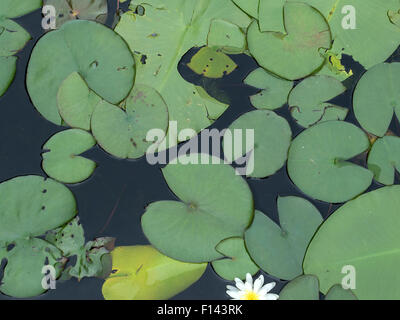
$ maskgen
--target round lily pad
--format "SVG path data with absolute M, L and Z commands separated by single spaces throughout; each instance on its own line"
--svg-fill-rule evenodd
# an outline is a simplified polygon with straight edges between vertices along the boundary
M 66 78 L 62 83 L 58 91 L 57 99 L 57 103 L 60 115 L 65 122 L 67 124 L 72 127 L 86 130 L 90 130 L 91 117 L 95 107 L 102 99 L 99 96 L 89 89 L 85 81 L 77 72 L 74 72 Z
M 138 158 L 144 155 L 149 147 L 154 142 L 148 142 L 146 138 L 148 131 L 152 129 L 160 129 L 166 132 L 168 127 L 168 112 L 166 104 L 158 92 L 152 88 L 145 85 L 136 84 L 125 102 L 125 111 L 121 108 L 104 101 L 97 105 L 91 119 L 92 132 L 98 143 L 105 151 L 119 158 L 128 158 L 133 159 Z
M 281 107 L 287 102 L 289 93 L 293 86 L 293 82 L 282 79 L 277 77 L 261 68 L 258 68 L 249 74 L 244 81 L 245 84 L 252 86 L 261 90 L 259 93 L 250 97 L 251 102 L 254 107 L 258 109 L 266 109 L 273 110 Z
M 352 291 L 353 290 L 348 289 L 344 289 L 341 285 L 334 285 L 328 292 L 325 297 L 325 300 L 338 300 L 342 301 L 347 300 L 357 300 L 357 298 Z
M 232 0 L 236 5 L 249 15 L 255 18 L 258 18 L 259 0 Z
M 286 2 L 284 6 L 284 19 L 286 33 L 266 32 L 261 32 L 260 27 L 257 21 L 253 21 L 248 30 L 247 39 L 250 52 L 260 65 L 267 70 L 285 79 L 293 80 L 303 78 L 309 75 L 321 67 L 326 59 L 319 52 L 320 48 L 329 49 L 331 46 L 331 36 L 328 24 L 325 19 L 318 10 L 304 3 L 296 2 Z
M 2 0 L 0 4 L 0 17 L 4 16 L 8 18 L 16 18 L 22 16 L 40 8 L 42 4 L 42 0 Z
M 58 90 L 63 81 L 73 72 L 78 72 L 86 82 L 91 90 L 109 102 L 116 104 L 123 100 L 129 93 L 133 85 L 134 77 L 134 59 L 127 45 L 117 33 L 102 25 L 91 21 L 75 20 L 64 24 L 57 30 L 48 33 L 38 41 L 32 53 L 27 72 L 27 88 L 33 103 L 37 109 L 45 118 L 54 123 L 60 125 L 61 119 L 57 107 L 57 96 Z
M 259 271 L 259 267 L 253 262 L 246 249 L 244 239 L 236 237 L 223 240 L 217 245 L 216 250 L 226 257 L 225 258 L 211 262 L 215 272 L 221 277 L 227 280 L 231 280 L 232 281 L 236 278 L 245 279 L 247 273 L 254 275 Z
M 395 136 L 386 136 L 376 140 L 372 147 L 368 157 L 368 168 L 374 173 L 374 177 L 376 181 L 385 185 L 393 185 L 395 177 L 395 171 L 400 172 L 400 138 Z
M 76 206 L 74 196 L 68 188 L 61 184 L 51 179 L 47 179 L 37 176 L 22 176 L 7 181 L 0 184 L 0 198 L 8 200 L 0 202 L 0 219 L 2 222 L 0 225 L 0 241 L 11 241 L 28 237 L 41 235 L 45 232 L 64 224 L 73 218 L 76 214 Z
M 279 300 L 319 300 L 319 285 L 318 280 L 315 276 L 311 275 L 302 275 L 288 283 L 281 291 L 279 294 Z
M 247 162 L 246 174 L 250 177 L 263 178 L 272 175 L 282 168 L 286 161 L 292 133 L 289 125 L 285 119 L 277 115 L 273 111 L 263 110 L 256 110 L 244 114 L 231 124 L 228 131 L 224 134 L 223 146 L 225 158 L 230 162 L 235 161 L 247 154 L 251 159 Z M 254 130 L 254 144 L 246 142 L 249 136 L 248 130 Z M 239 134 L 234 134 L 237 129 Z
M 216 47 L 222 49 L 225 53 L 229 53 L 233 54 L 236 53 L 240 53 L 244 51 L 246 47 L 246 37 L 240 27 L 227 21 L 219 19 L 211 21 L 210 29 L 207 40 L 208 47 Z
M 303 273 L 302 264 L 307 247 L 312 237 L 323 220 L 318 210 L 307 200 L 297 197 L 282 197 L 277 200 L 280 225 L 275 224 L 270 218 L 261 212 L 256 211 L 255 218 L 250 228 L 246 231 L 245 236 L 246 246 L 252 259 L 266 272 L 271 275 L 278 278 L 288 280 L 295 278 Z
M 327 102 L 346 91 L 346 89 L 341 82 L 332 77 L 326 76 L 312 76 L 304 80 L 291 91 L 288 102 L 291 110 L 291 114 L 298 124 L 307 128 L 317 123 L 332 120 L 344 120 L 348 113 L 348 109 Z
M 70 20 L 74 20 L 78 19 L 83 20 L 91 20 L 96 21 L 101 23 L 105 23 L 107 18 L 108 9 L 107 4 L 107 0 L 43 0 L 43 5 L 52 5 L 56 10 L 57 15 L 56 18 L 56 27 L 58 28 L 64 23 Z
M 0 80 L 0 96 L 2 96 L 8 88 L 14 78 L 16 70 L 16 66 L 17 58 L 13 56 L 5 57 L 1 57 L 0 55 L 0 75 L 1 73 Z
M 42 294 L 47 290 L 42 287 L 42 281 L 45 276 L 42 270 L 45 265 L 53 266 L 56 272 L 55 277 L 59 276 L 62 265 L 62 255 L 60 250 L 44 240 L 34 238 L 27 240 L 21 240 L 15 241 L 13 249 L 7 252 L 3 258 L 0 254 L 0 259 L 7 258 L 7 265 L 6 265 L 0 287 L 0 292 L 7 295 L 19 298 L 24 298 L 33 297 Z
M 64 183 L 77 183 L 85 180 L 91 176 L 96 167 L 96 163 L 79 155 L 93 147 L 96 143 L 96 141 L 91 134 L 83 130 L 77 129 L 71 129 L 62 131 L 54 135 L 47 141 L 43 147 L 44 152 L 42 156 L 43 158 L 42 166 L 44 171 L 51 177 Z
M 288 173 L 292 181 L 305 193 L 309 196 L 319 200 L 334 203 L 344 202 L 353 198 L 365 191 L 370 186 L 373 177 L 373 173 L 367 169 L 347 161 L 367 150 L 370 145 L 367 135 L 360 129 L 352 124 L 342 121 L 327 121 L 311 127 L 303 132 L 294 139 L 290 147 L 288 157 Z
M 395 300 L 400 298 L 400 286 L 398 274 L 398 266 L 400 262 L 400 252 L 398 248 L 400 241 L 399 229 L 400 223 L 399 209 L 400 205 L 400 186 L 392 186 L 379 189 L 360 196 L 354 200 L 350 201 L 333 213 L 322 225 L 309 245 L 304 261 L 304 273 L 313 274 L 319 278 L 322 293 L 326 293 L 330 287 L 336 284 L 341 284 L 345 276 L 353 278 L 355 285 L 354 294 L 361 300 L 388 299 Z M 354 267 L 355 272 L 351 273 L 341 272 L 346 265 Z
M 232 167 L 223 163 L 219 164 L 210 163 L 218 163 L 219 159 L 202 155 L 203 163 L 182 165 L 180 156 L 177 163 L 170 163 L 163 170 L 164 176 L 170 188 L 182 202 L 174 201 L 161 201 L 150 204 L 142 217 L 142 225 L 144 233 L 150 241 L 159 251 L 177 260 L 189 262 L 205 262 L 224 257 L 215 248 L 222 240 L 232 237 L 241 237 L 244 231 L 252 221 L 254 211 L 251 191 L 243 178 L 237 175 Z
M 258 15 L 259 19 L 260 31 L 264 32 L 268 31 L 273 32 L 285 33 L 284 18 L 284 12 L 283 7 L 286 1 L 287 0 L 277 0 L 273 1 L 267 0 L 259 0 Z
M 384 136 L 388 129 L 394 114 L 394 112 L 399 119 L 400 115 L 400 86 L 398 80 L 400 76 L 400 63 L 392 63 L 390 64 L 384 63 L 376 66 L 366 72 L 358 83 L 353 95 L 353 105 L 356 118 L 362 127 L 367 131 L 375 135 L 380 137 Z
M 103 295 L 106 300 L 165 300 L 171 298 L 187 288 L 197 281 L 205 271 L 207 264 L 198 264 L 186 263 L 174 260 L 160 253 L 151 246 L 129 246 L 124 247 L 117 247 L 112 252 L 112 257 L 113 271 L 104 284 L 102 290 Z

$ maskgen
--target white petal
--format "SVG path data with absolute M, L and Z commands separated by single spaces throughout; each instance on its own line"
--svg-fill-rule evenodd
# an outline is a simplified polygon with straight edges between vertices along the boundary
M 261 288 L 258 293 L 260 295 L 264 295 L 266 294 L 274 288 L 276 284 L 275 282 L 270 282 L 272 283 L 268 283 Z
M 238 299 L 242 296 L 242 292 L 238 291 L 228 291 L 230 290 L 226 291 L 226 294 L 230 296 L 230 297 L 234 299 Z
M 280 295 L 274 294 L 267 294 L 265 295 L 260 297 L 260 300 L 278 300 L 279 296 Z
M 254 292 L 258 293 L 259 289 L 260 290 L 264 283 L 264 279 L 263 275 L 261 275 L 255 280 L 254 285 Z
M 246 276 L 245 290 L 248 291 L 252 291 L 253 289 L 253 279 L 250 273 L 247 273 Z
M 236 284 L 237 288 L 243 291 L 245 290 L 245 285 L 242 280 L 238 279 L 240 278 L 236 278 L 234 279 Z
M 227 290 L 232 291 L 239 291 L 239 289 L 237 287 L 229 285 L 226 286 Z

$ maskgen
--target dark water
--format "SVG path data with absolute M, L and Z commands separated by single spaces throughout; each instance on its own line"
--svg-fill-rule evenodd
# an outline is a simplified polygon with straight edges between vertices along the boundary
M 83 183 L 69 186 L 76 198 L 79 210 L 79 215 L 85 230 L 87 240 L 102 236 L 117 237 L 116 245 L 132 245 L 149 243 L 141 230 L 140 219 L 146 206 L 152 202 L 160 200 L 176 200 L 163 178 L 159 167 L 149 165 L 144 158 L 136 161 L 120 160 L 112 157 L 96 147 L 83 154 L 88 158 L 98 162 L 98 167 L 91 178 Z M 35 109 L 31 103 L 25 87 L 25 75 L 29 57 L 34 45 L 43 34 L 40 10 L 16 20 L 32 34 L 32 39 L 19 54 L 16 78 L 7 92 L 0 100 L 0 182 L 17 176 L 31 174 L 46 176 L 41 167 L 41 147 L 53 134 L 64 129 L 45 120 Z M 185 79 L 204 86 L 212 95 L 230 103 L 230 107 L 212 127 L 220 129 L 226 128 L 243 113 L 253 110 L 248 97 L 256 92 L 253 88 L 243 85 L 243 79 L 258 66 L 250 57 L 242 56 L 231 56 L 240 66 L 235 72 L 221 80 L 211 81 L 194 75 L 182 65 L 180 70 Z M 248 179 L 254 198 L 256 209 L 261 210 L 277 222 L 276 200 L 278 196 L 296 195 L 309 199 L 317 206 L 325 219 L 339 206 L 315 201 L 302 194 L 291 182 L 284 167 L 274 176 L 264 179 Z M 57 289 L 34 299 L 102 299 L 101 288 L 103 283 L 102 279 L 88 278 L 79 282 L 75 279 L 62 283 L 57 283 Z M 173 299 L 227 299 L 225 292 L 226 281 L 219 278 L 209 266 L 203 277 L 187 290 L 178 295 Z M 333 100 L 337 104 L 350 108 L 347 121 L 357 124 L 351 106 L 351 102 L 355 84 L 365 70 L 349 57 L 345 57 L 345 65 L 352 68 L 355 75 L 344 83 L 349 90 Z M 294 137 L 302 130 L 292 119 L 286 106 L 276 111 L 290 122 Z M 397 120 L 393 120 L 391 130 L 400 136 L 400 127 Z M 109 0 L 109 12 L 113 13 L 116 9 L 116 0 Z M 263 275 L 269 280 L 278 282 L 275 293 L 286 283 Z M 399 49 L 389 60 L 400 61 Z M 365 165 L 365 157 L 358 157 L 353 161 Z M 114 19 L 111 13 L 106 24 L 112 25 Z M 0 295 L 1 300 L 10 298 Z M 370 189 L 376 189 L 378 185 L 373 185 Z M 121 8 L 126 9 L 128 4 L 124 4 Z

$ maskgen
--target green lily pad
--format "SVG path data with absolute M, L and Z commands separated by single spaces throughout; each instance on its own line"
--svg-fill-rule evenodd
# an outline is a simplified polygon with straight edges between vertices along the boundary
M 281 107 L 287 102 L 289 93 L 293 86 L 293 82 L 282 79 L 277 77 L 261 68 L 258 68 L 249 74 L 244 81 L 245 84 L 252 86 L 261 90 L 262 91 L 250 97 L 251 102 L 254 107 L 258 109 L 265 109 L 274 110 Z
M 212 264 L 215 272 L 221 277 L 227 280 L 231 280 L 232 281 L 236 278 L 245 279 L 247 273 L 254 275 L 259 271 L 259 267 L 253 262 L 246 249 L 244 239 L 236 237 L 223 240 L 217 245 L 216 250 L 226 257 L 226 258 L 219 260 L 213 261 Z
M 57 93 L 62 82 L 73 72 L 78 72 L 86 82 L 91 90 L 109 102 L 116 104 L 122 101 L 130 93 L 134 79 L 134 59 L 126 44 L 119 35 L 102 25 L 91 21 L 75 20 L 64 24 L 57 30 L 48 33 L 38 41 L 32 53 L 27 72 L 27 88 L 33 103 L 37 109 L 45 118 L 54 123 L 60 125 L 61 121 L 57 106 Z
M 43 0 L 43 5 L 52 5 L 56 10 L 57 15 L 56 18 L 56 26 L 58 29 L 61 25 L 70 20 L 74 20 L 78 19 L 83 20 L 91 20 L 96 21 L 101 23 L 105 23 L 107 18 L 108 9 L 107 4 L 107 0 Z
M 160 93 L 167 105 L 171 121 L 177 121 L 178 133 L 183 129 L 190 128 L 198 132 L 212 124 L 213 120 L 208 117 L 209 109 L 216 105 L 227 107 L 223 104 L 200 94 L 194 85 L 184 80 L 178 71 L 177 67 L 183 55 L 187 53 L 192 47 L 201 47 L 206 45 L 211 22 L 216 19 L 223 20 L 244 29 L 250 24 L 250 18 L 229 0 L 213 0 L 205 2 L 194 0 L 171 0 L 167 2 L 156 0 L 133 0 L 130 5 L 130 11 L 124 13 L 115 29 L 127 42 L 134 54 L 137 65 L 136 81 L 154 88 Z M 170 137 L 168 132 L 167 141 L 173 141 L 169 147 L 176 145 L 178 141 L 176 136 Z M 139 5 L 142 9 L 142 15 L 135 13 Z
M 198 280 L 203 274 L 208 264 L 196 264 L 186 263 L 174 260 L 162 254 L 150 246 L 131 246 L 129 247 L 118 247 L 112 252 L 113 272 L 103 285 L 102 291 L 103 295 L 106 300 L 166 300 L 186 289 Z
M 163 169 L 164 177 L 170 188 L 182 202 L 172 201 L 161 201 L 150 204 L 142 217 L 143 232 L 154 246 L 161 252 L 174 259 L 187 262 L 203 262 L 212 261 L 223 257 L 215 248 L 222 240 L 232 237 L 241 237 L 253 218 L 253 203 L 251 191 L 243 178 L 237 175 L 232 167 L 223 163 L 220 159 L 203 154 L 201 164 L 182 164 L 182 156 L 178 158 L 178 163 L 171 163 Z
M 384 136 L 388 129 L 394 114 L 400 119 L 400 87 L 398 84 L 398 79 L 400 76 L 400 63 L 392 63 L 390 64 L 384 63 L 376 66 L 366 72 L 358 83 L 353 95 L 353 105 L 356 118 L 362 127 L 367 131 L 375 135 L 380 137 Z
M 52 178 L 65 183 L 77 183 L 85 180 L 91 176 L 96 167 L 96 163 L 79 155 L 93 147 L 97 143 L 90 133 L 80 129 L 70 129 L 68 130 L 62 131 L 54 135 L 47 141 L 43 147 L 44 152 L 42 155 L 43 159 L 42 164 L 43 170 Z
M 305 273 L 318 276 L 322 292 L 326 293 L 331 286 L 342 282 L 347 273 L 342 273 L 343 267 L 352 266 L 355 270 L 355 286 L 354 293 L 360 300 L 389 299 L 400 299 L 400 285 L 398 276 L 398 266 L 400 262 L 400 253 L 398 245 L 400 240 L 398 231 L 400 224 L 399 208 L 400 204 L 400 186 L 392 186 L 379 189 L 360 196 L 354 200 L 350 201 L 333 213 L 320 228 L 309 245 L 303 265 Z
M 325 300 L 338 300 L 342 301 L 347 300 L 357 300 L 357 298 L 352 291 L 353 290 L 348 289 L 344 289 L 341 285 L 334 285 L 328 292 L 326 296 L 325 295 Z
M 245 236 L 246 246 L 250 255 L 253 259 L 264 271 L 273 276 L 281 279 L 290 280 L 302 274 L 302 263 L 308 244 L 323 220 L 318 210 L 308 201 L 302 198 L 296 197 L 283 197 L 277 199 L 280 226 L 276 224 L 266 215 L 256 210 L 255 218 L 250 228 L 246 231 Z
M 134 159 L 143 156 L 146 152 L 148 148 L 154 142 L 148 142 L 146 138 L 148 131 L 155 128 L 160 129 L 166 132 L 168 125 L 168 112 L 166 104 L 158 92 L 147 85 L 137 84 L 135 86 L 125 102 L 124 110 L 119 107 L 115 106 L 104 101 L 97 105 L 91 119 L 92 132 L 98 143 L 105 151 L 117 157 Z
M 232 0 L 236 5 L 249 15 L 257 19 L 258 19 L 259 0 Z
M 16 18 L 22 16 L 40 8 L 42 5 L 42 0 L 2 0 L 0 4 L 0 16 L 4 16 L 8 18 Z
M 196 73 L 204 76 L 208 78 L 220 78 L 233 72 L 237 67 L 236 63 L 227 55 L 219 49 L 208 47 L 203 47 L 193 56 L 188 66 L 192 70 Z
M 66 78 L 62 83 L 58 91 L 57 99 L 57 103 L 60 115 L 65 122 L 65 123 L 74 128 L 78 128 L 86 130 L 90 130 L 91 117 L 95 107 L 102 99 L 99 96 L 89 89 L 85 81 L 77 72 L 74 72 Z
M 0 201 L 0 219 L 2 222 L 0 225 L 0 241 L 13 241 L 16 239 L 24 239 L 28 237 L 41 235 L 47 231 L 64 224 L 76 215 L 76 206 L 74 197 L 70 190 L 63 185 L 51 179 L 47 179 L 37 176 L 22 176 L 7 181 L 0 184 L 0 197 L 7 201 Z
M 304 80 L 291 91 L 288 102 L 291 110 L 291 114 L 298 124 L 306 128 L 321 122 L 332 120 L 344 120 L 348 113 L 348 109 L 326 102 L 330 100 L 346 91 L 346 89 L 340 81 L 328 76 L 312 76 Z
M 224 52 L 230 54 L 235 54 L 242 53 L 246 48 L 246 36 L 239 26 L 236 25 L 224 20 L 216 19 L 211 22 L 210 28 L 207 40 L 207 46 L 220 48 Z
M 14 78 L 16 71 L 16 66 L 17 58 L 13 56 L 4 57 L 0 56 L 0 75 L 1 73 L 0 80 L 0 96 L 2 96 L 6 91 Z
M 319 53 L 320 48 L 329 49 L 331 46 L 331 34 L 327 23 L 321 13 L 314 8 L 303 3 L 297 2 L 286 2 L 284 6 L 285 29 L 287 33 L 265 32 L 261 32 L 256 20 L 249 26 L 247 37 L 249 49 L 252 55 L 263 68 L 285 79 L 293 80 L 303 78 L 309 75 L 321 67 L 325 61 L 325 57 Z
M 298 277 L 290 282 L 283 288 L 279 294 L 279 300 L 319 300 L 319 285 L 318 280 L 315 276 L 311 275 L 303 275 Z
M 385 137 L 378 139 L 373 145 L 368 157 L 368 168 L 374 173 L 374 177 L 376 181 L 385 185 L 393 185 L 395 177 L 395 171 L 400 172 L 400 138 L 393 136 L 385 136 Z
M 244 114 L 231 124 L 228 131 L 224 134 L 223 146 L 225 158 L 230 162 L 236 161 L 244 155 L 250 154 L 250 158 L 246 171 L 247 176 L 257 178 L 263 178 L 272 175 L 285 165 L 291 140 L 292 133 L 289 125 L 285 119 L 277 115 L 273 111 L 263 110 L 256 110 Z M 254 145 L 246 142 L 247 130 L 254 130 Z M 235 130 L 239 130 L 239 135 L 235 135 Z M 236 140 L 237 138 L 241 139 L 242 143 Z
M 268 31 L 273 32 L 285 33 L 284 16 L 284 12 L 283 7 L 286 1 L 287 0 L 277 0 L 273 1 L 269 0 L 259 0 L 259 5 L 258 12 L 260 31 L 264 32 Z
M 49 243 L 43 240 L 34 238 L 27 240 L 18 240 L 13 243 L 15 246 L 12 250 L 7 252 L 5 256 L 0 256 L 0 260 L 3 258 L 7 259 L 7 264 L 4 271 L 4 275 L 0 287 L 0 292 L 7 295 L 19 298 L 24 298 L 33 297 L 42 294 L 47 290 L 42 287 L 42 279 L 46 276 L 42 272 L 43 267 L 46 265 L 54 266 L 57 278 L 60 273 L 62 265 L 62 258 L 61 251 Z
M 334 203 L 338 203 L 347 201 L 357 196 L 366 190 L 370 186 L 373 176 L 372 172 L 364 168 L 350 162 L 346 161 L 360 154 L 368 149 L 370 145 L 367 135 L 360 129 L 352 124 L 342 121 L 327 121 L 311 127 L 303 132 L 294 139 L 289 150 L 288 159 L 288 173 L 292 181 L 305 193 L 309 196 L 319 200 Z

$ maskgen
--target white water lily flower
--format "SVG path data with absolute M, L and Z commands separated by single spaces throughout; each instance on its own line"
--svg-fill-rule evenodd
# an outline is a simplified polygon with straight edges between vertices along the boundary
M 236 287 L 228 285 L 226 293 L 234 300 L 276 300 L 280 297 L 277 294 L 269 293 L 275 286 L 277 284 L 274 282 L 268 283 L 264 285 L 264 279 L 263 275 L 254 281 L 254 286 L 253 283 L 253 279 L 250 273 L 247 273 L 246 278 L 246 282 L 244 283 L 239 278 L 235 278 Z

